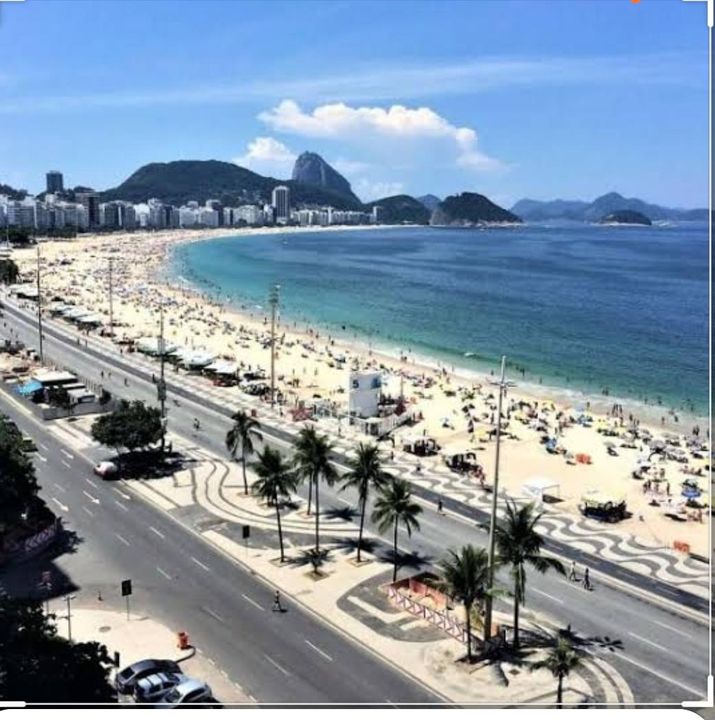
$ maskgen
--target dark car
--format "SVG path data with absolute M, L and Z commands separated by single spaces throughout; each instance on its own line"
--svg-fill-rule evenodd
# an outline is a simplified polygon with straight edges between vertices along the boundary
M 181 673 L 179 666 L 176 662 L 164 659 L 147 659 L 136 662 L 127 667 L 117 674 L 115 682 L 117 691 L 122 694 L 130 694 L 134 691 L 137 681 L 150 675 L 167 672 L 172 673 Z

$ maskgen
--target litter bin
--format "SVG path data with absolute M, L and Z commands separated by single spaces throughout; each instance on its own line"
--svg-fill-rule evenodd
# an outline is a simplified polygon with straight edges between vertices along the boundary
M 188 635 L 185 631 L 177 632 L 177 647 L 182 650 L 185 650 L 189 648 L 189 639 Z

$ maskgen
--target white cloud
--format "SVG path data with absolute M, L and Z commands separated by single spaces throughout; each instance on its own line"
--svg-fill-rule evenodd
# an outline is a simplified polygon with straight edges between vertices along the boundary
M 234 163 L 262 174 L 271 175 L 281 178 L 290 176 L 297 155 L 281 142 L 271 137 L 258 137 L 247 144 L 247 152 L 243 155 L 233 159 Z
M 386 108 L 376 106 L 370 107 L 352 107 L 342 102 L 317 106 L 311 113 L 304 112 L 294 100 L 285 99 L 271 110 L 259 114 L 259 119 L 275 130 L 305 136 L 344 140 L 348 141 L 360 138 L 380 137 L 403 140 L 446 139 L 452 142 L 456 150 L 456 161 L 459 166 L 478 171 L 492 171 L 506 168 L 501 162 L 484 154 L 477 149 L 478 140 L 476 132 L 472 128 L 455 126 L 429 107 L 408 108 L 402 105 L 393 105 Z

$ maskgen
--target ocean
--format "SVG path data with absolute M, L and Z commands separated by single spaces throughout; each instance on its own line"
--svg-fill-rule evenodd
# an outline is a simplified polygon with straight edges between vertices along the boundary
M 179 277 L 205 292 L 256 313 L 265 307 L 270 285 L 280 285 L 282 319 L 321 325 L 335 335 L 356 338 L 375 347 L 477 372 L 497 370 L 501 354 L 507 355 L 509 375 L 520 381 L 613 398 L 628 398 L 706 417 L 708 410 L 708 225 L 686 222 L 676 226 L 622 227 L 568 224 L 479 229 L 413 227 L 226 237 L 177 246 L 168 269 L 175 281 Z

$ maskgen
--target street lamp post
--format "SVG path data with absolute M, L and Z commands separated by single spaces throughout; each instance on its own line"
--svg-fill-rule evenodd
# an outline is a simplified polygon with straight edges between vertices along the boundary
M 43 345 L 42 318 L 41 282 L 40 259 L 40 249 L 39 242 L 37 242 L 37 301 L 38 323 L 39 345 L 39 350 L 40 362 L 44 362 Z
M 273 408 L 275 403 L 275 325 L 277 308 L 279 303 L 279 295 L 280 285 L 275 284 L 272 288 L 269 297 L 269 303 L 271 307 L 271 394 L 271 408 Z
M 67 612 L 68 632 L 68 640 L 70 641 L 72 640 L 71 627 L 71 601 L 77 597 L 74 595 L 66 595 Z
M 505 372 L 506 356 L 502 356 L 500 379 L 496 384 L 499 389 L 497 408 L 496 448 L 495 459 L 494 482 L 492 490 L 492 502 L 488 546 L 488 589 L 485 606 L 484 636 L 485 642 L 490 640 L 491 634 L 493 599 L 491 594 L 494 582 L 495 548 L 499 474 L 501 428 L 502 400 L 507 388 L 515 384 L 505 380 Z
M 166 396 L 165 369 L 165 352 L 164 325 L 163 302 L 159 304 L 160 321 L 160 331 L 158 347 L 160 363 L 160 375 L 157 387 L 157 394 L 160 405 L 160 412 L 162 425 L 161 444 L 161 453 L 164 454 L 165 450 L 166 418 L 166 410 L 165 406 Z
M 113 259 L 111 256 L 108 261 L 109 266 L 108 269 L 108 275 L 109 311 L 110 339 L 111 341 L 114 336 L 114 326 L 113 303 Z

